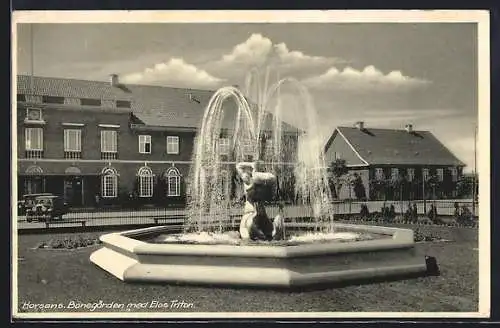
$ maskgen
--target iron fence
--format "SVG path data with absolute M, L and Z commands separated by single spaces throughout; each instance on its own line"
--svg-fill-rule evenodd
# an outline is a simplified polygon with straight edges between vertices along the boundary
M 187 222 L 187 208 L 172 208 L 142 207 L 137 209 L 113 208 L 105 208 L 71 209 L 68 213 L 64 214 L 62 220 L 51 220 L 47 223 L 34 220 L 29 223 L 25 215 L 16 215 L 17 223 L 17 228 L 21 230 L 25 229 L 59 227 L 83 226 L 97 230 L 107 226 L 140 226 L 174 224 L 183 224 Z M 388 222 L 388 218 L 378 215 L 384 206 L 389 207 L 393 204 L 396 217 L 390 220 L 397 223 L 405 221 L 403 215 L 409 206 L 415 204 L 417 208 L 418 219 L 412 223 L 417 224 L 435 224 L 458 225 L 454 214 L 456 206 L 467 208 L 475 218 L 478 211 L 478 202 L 474 203 L 470 200 L 438 200 L 434 201 L 416 201 L 402 203 L 395 201 L 373 201 L 365 202 L 351 201 L 333 202 L 334 219 L 350 222 Z M 284 210 L 284 215 L 287 222 L 308 222 L 313 215 L 314 208 L 310 206 L 286 204 Z M 238 224 L 242 211 L 242 206 L 235 206 L 229 209 L 230 216 L 228 224 L 234 226 Z M 439 221 L 429 221 L 425 210 L 429 210 L 431 205 L 435 206 Z M 273 217 L 278 214 L 278 204 L 270 204 L 266 207 L 269 217 Z M 366 205 L 371 215 L 368 217 L 360 215 L 362 204 Z

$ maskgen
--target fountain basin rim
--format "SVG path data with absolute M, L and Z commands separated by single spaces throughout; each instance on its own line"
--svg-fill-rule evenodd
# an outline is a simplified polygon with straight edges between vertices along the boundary
M 101 236 L 103 247 L 91 254 L 90 261 L 122 281 L 129 282 L 155 282 L 179 284 L 242 286 L 292 288 L 300 286 L 312 286 L 322 283 L 348 282 L 358 279 L 386 278 L 410 275 L 428 275 L 429 269 L 426 258 L 416 253 L 412 230 L 374 226 L 362 226 L 358 231 L 385 231 L 387 238 L 348 242 L 333 242 L 284 246 L 280 245 L 269 246 L 259 245 L 203 245 L 181 244 L 154 244 L 135 239 L 135 237 L 167 231 L 169 226 L 157 226 L 153 227 L 108 234 Z M 338 227 L 349 228 L 349 224 L 338 224 Z
M 408 229 L 388 228 L 376 226 L 363 226 L 355 230 L 372 233 L 380 233 L 385 232 L 388 238 L 347 242 L 327 241 L 295 245 L 232 245 L 210 244 L 180 244 L 172 243 L 156 244 L 143 241 L 133 238 L 157 233 L 168 232 L 171 227 L 167 226 L 154 226 L 156 227 L 145 228 L 116 233 L 107 234 L 100 237 L 101 241 L 112 248 L 137 256 L 145 255 L 200 256 L 239 257 L 270 258 L 291 258 L 309 256 L 317 256 L 335 253 L 348 253 L 410 248 L 414 246 L 413 231 Z M 334 224 L 334 228 L 351 229 L 353 224 Z

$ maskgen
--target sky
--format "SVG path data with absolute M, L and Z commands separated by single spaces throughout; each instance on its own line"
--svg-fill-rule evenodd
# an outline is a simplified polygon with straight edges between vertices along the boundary
M 304 124 L 296 91 L 283 87 L 283 119 L 302 128 L 312 129 L 320 140 L 326 140 L 337 126 L 351 126 L 357 121 L 364 121 L 367 128 L 402 128 L 410 122 L 416 130 L 430 130 L 461 160 L 467 164 L 466 172 L 472 170 L 474 163 L 474 129 L 478 122 L 477 77 L 477 25 L 472 23 L 233 23 L 157 23 L 53 24 L 17 24 L 18 46 L 17 61 L 19 74 L 107 81 L 110 74 L 118 74 L 122 83 L 149 84 L 214 90 L 225 85 L 244 85 L 249 72 L 260 72 L 261 79 L 265 76 L 266 68 L 270 68 L 270 82 L 285 77 L 292 77 L 308 89 L 317 118 L 313 126 Z

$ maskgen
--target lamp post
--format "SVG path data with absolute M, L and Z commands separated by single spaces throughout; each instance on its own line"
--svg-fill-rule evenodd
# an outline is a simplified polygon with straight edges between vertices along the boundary
M 475 216 L 476 214 L 476 199 L 477 195 L 476 190 L 476 177 L 477 171 L 476 173 L 477 157 L 477 148 L 476 150 L 477 142 L 476 140 L 477 136 L 477 125 L 474 130 L 474 163 L 473 174 L 472 193 L 472 215 Z
M 426 180 L 424 175 L 422 173 L 422 191 L 423 203 L 424 209 L 423 207 L 424 214 L 427 212 L 426 207 L 426 201 L 425 184 L 425 180 Z

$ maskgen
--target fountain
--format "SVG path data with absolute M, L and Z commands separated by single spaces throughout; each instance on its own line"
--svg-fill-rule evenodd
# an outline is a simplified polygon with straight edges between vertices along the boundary
M 348 281 L 437 273 L 435 259 L 415 256 L 413 231 L 408 229 L 342 224 L 335 221 L 323 152 L 313 132 L 317 124 L 314 106 L 306 88 L 293 78 L 279 79 L 269 87 L 270 70 L 266 69 L 263 86 L 255 70 L 248 75 L 245 95 L 235 86 L 223 87 L 216 91 L 207 105 L 196 140 L 188 188 L 189 202 L 185 224 L 180 232 L 167 225 L 108 234 L 101 237 L 104 247 L 91 254 L 91 261 L 123 281 L 156 281 L 174 283 L 236 285 L 287 288 Z M 284 123 L 281 95 L 284 86 L 291 86 L 300 101 L 306 131 L 300 131 Z M 283 206 L 283 197 L 290 188 L 294 191 L 292 196 L 294 207 Z M 302 215 L 292 215 L 291 208 L 308 210 L 306 223 Z M 237 204 L 240 197 L 245 199 L 243 206 Z M 221 137 L 229 141 L 222 148 Z M 226 115 L 233 113 L 237 116 L 228 120 Z M 271 219 L 266 208 L 275 212 Z M 231 99 L 236 107 L 226 106 Z M 236 183 L 230 181 L 229 176 L 234 176 Z

